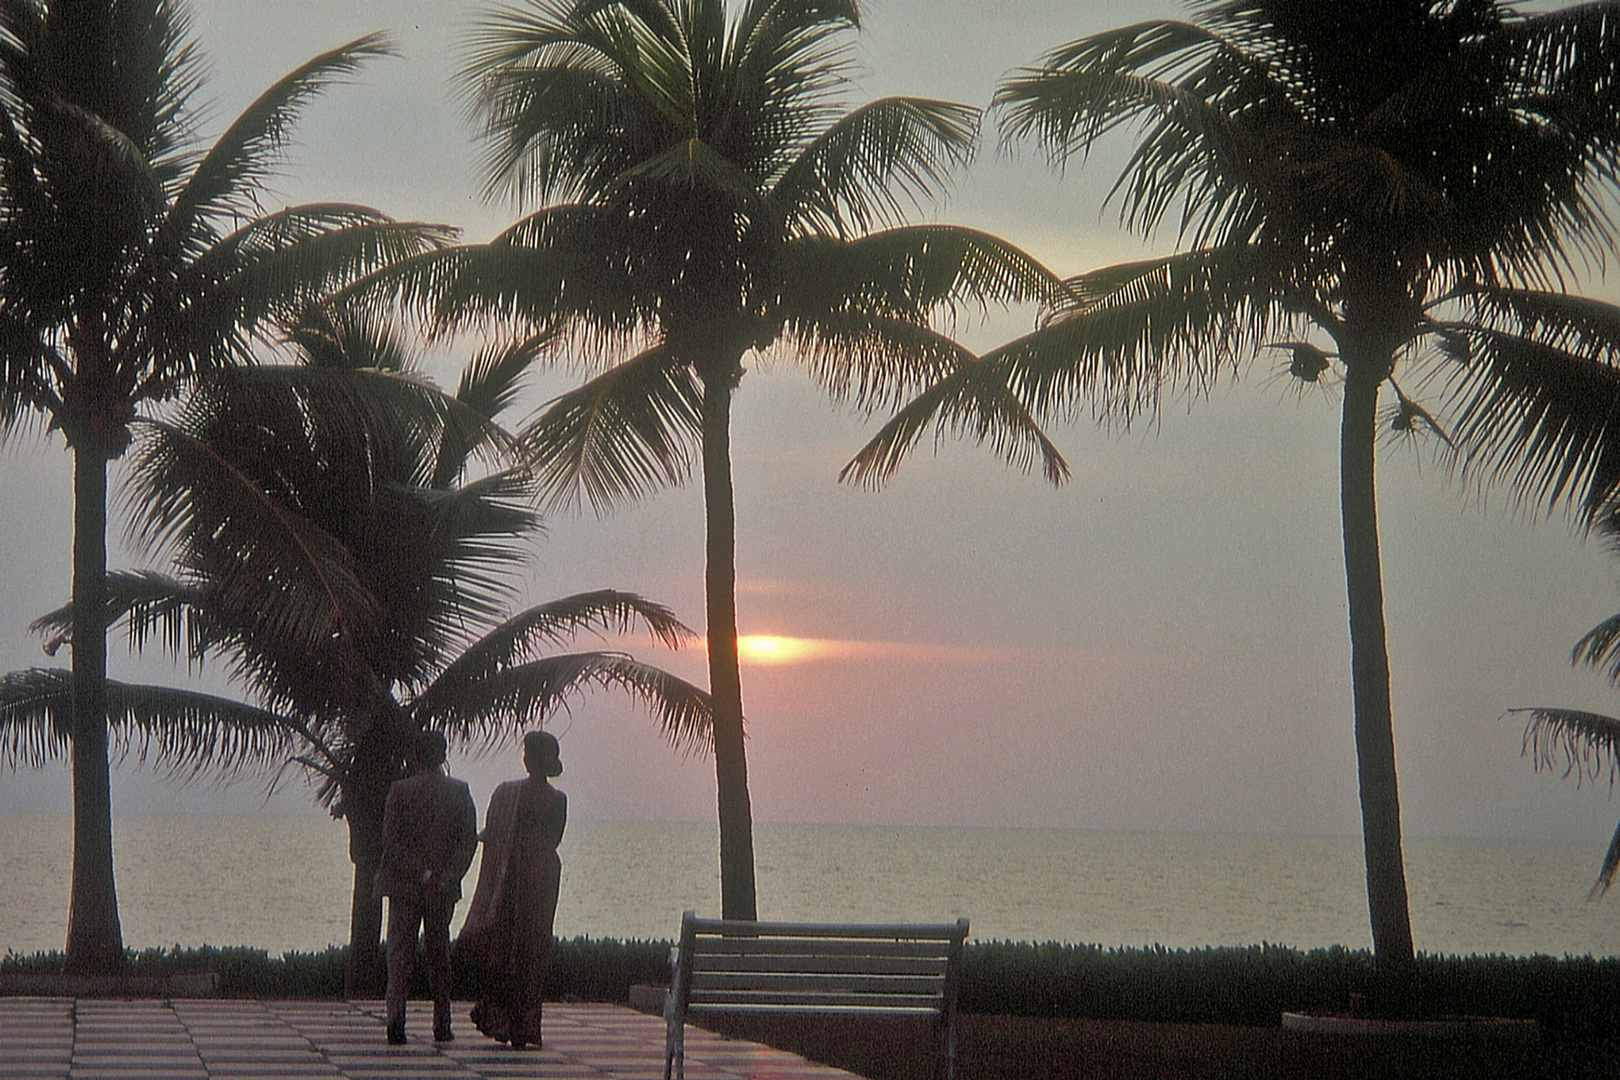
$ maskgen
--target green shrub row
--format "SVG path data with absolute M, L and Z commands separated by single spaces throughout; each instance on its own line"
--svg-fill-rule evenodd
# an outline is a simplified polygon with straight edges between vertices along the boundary
M 975 943 L 966 949 L 960 1005 L 963 1011 L 1041 1017 L 1078 1017 L 1265 1026 L 1277 1024 L 1284 1011 L 1333 1012 L 1349 1010 L 1356 995 L 1368 1012 L 1431 1017 L 1467 1015 L 1534 1018 L 1555 1035 L 1586 1038 L 1620 1035 L 1620 959 L 1483 956 L 1418 956 L 1410 973 L 1393 983 L 1379 978 L 1369 951 L 1334 948 L 1305 951 L 1274 945 L 1183 950 L 1055 944 Z
M 342 998 L 347 948 L 336 945 L 315 953 L 288 952 L 276 958 L 263 949 L 247 947 L 176 947 L 128 951 L 129 975 L 158 976 L 211 970 L 220 976 L 220 993 L 227 997 Z M 550 960 L 547 982 L 551 996 L 588 1001 L 626 1001 L 630 985 L 668 982 L 669 942 L 576 938 L 557 941 Z M 62 971 L 65 956 L 60 951 L 0 956 L 0 976 L 9 971 Z M 461 962 L 453 966 L 452 995 L 461 1000 L 477 999 L 480 991 L 477 965 Z M 417 964 L 412 994 L 427 995 L 425 971 Z M 384 973 L 380 965 L 376 978 L 380 986 Z
M 1367 951 L 1338 948 L 1306 951 L 1271 945 L 1183 950 L 1055 944 L 973 943 L 966 948 L 960 1002 L 962 1011 L 1040 1017 L 1072 1017 L 1270 1026 L 1286 1011 L 1338 1011 L 1348 1008 L 1354 994 L 1392 1010 L 1427 1015 L 1481 1015 L 1535 1018 L 1553 1035 L 1584 1038 L 1620 1036 L 1620 959 L 1485 956 L 1419 957 L 1410 976 L 1395 987 L 1381 984 Z M 132 974 L 206 970 L 218 972 L 226 996 L 335 998 L 342 996 L 344 948 L 272 957 L 262 948 L 177 947 L 130 952 Z M 548 972 L 548 995 L 565 999 L 624 1002 L 632 984 L 667 984 L 669 942 L 578 938 L 558 941 Z M 0 957 L 0 970 L 61 970 L 60 952 Z M 465 1000 L 479 996 L 476 965 L 456 965 L 453 994 Z M 427 993 L 419 965 L 416 994 Z

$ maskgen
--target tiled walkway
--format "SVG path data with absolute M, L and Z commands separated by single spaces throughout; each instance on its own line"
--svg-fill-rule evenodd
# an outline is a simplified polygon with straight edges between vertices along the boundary
M 381 1002 L 178 999 L 171 1001 L 0 997 L 0 1078 L 56 1078 L 122 1080 L 260 1080 L 349 1078 L 373 1080 L 466 1080 L 470 1078 L 546 1077 L 609 1080 L 662 1080 L 665 1023 L 660 1018 L 605 1004 L 546 1004 L 545 1048 L 517 1051 L 481 1036 L 467 1020 L 467 1004 L 456 1005 L 456 1041 L 443 1045 L 431 1042 L 430 1005 L 411 1002 L 406 1046 L 386 1045 Z M 689 1080 L 847 1080 L 852 1075 L 784 1052 L 688 1027 L 685 1072 Z

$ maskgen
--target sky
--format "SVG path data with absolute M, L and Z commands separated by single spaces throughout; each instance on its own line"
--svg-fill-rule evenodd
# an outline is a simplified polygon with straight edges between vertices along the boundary
M 1337 510 L 1335 397 L 1298 392 L 1264 356 L 1207 395 L 1169 397 L 1156 417 L 1120 432 L 1081 421 L 1053 429 L 1075 475 L 1062 489 L 1006 468 L 984 447 L 926 444 L 881 492 L 840 485 L 835 476 L 878 422 L 835 407 L 792 366 L 751 363 L 733 407 L 741 633 L 794 640 L 744 657 L 753 812 L 760 821 L 1331 834 L 1358 832 L 1345 605 Z M 1532 769 L 1510 707 L 1553 704 L 1620 713 L 1620 693 L 1568 660 L 1577 637 L 1620 607 L 1620 560 L 1564 522 L 1516 510 L 1507 496 L 1459 485 L 1419 446 L 1383 446 L 1378 472 L 1398 760 L 1408 834 L 1591 841 L 1595 866 L 1620 810 L 1605 781 L 1581 785 Z M 402 56 L 377 63 L 309 108 L 276 191 L 287 202 L 343 198 L 400 216 L 455 224 L 479 241 L 515 218 L 512 206 L 482 200 L 475 142 L 449 84 L 470 5 L 404 0 L 196 0 L 195 27 L 213 61 L 211 132 L 302 59 L 373 29 L 390 32 Z M 856 99 L 903 92 L 988 104 L 996 80 L 1065 41 L 1127 21 L 1180 13 L 1177 3 L 1012 0 L 875 0 L 866 6 Z M 999 149 L 991 123 L 978 161 L 943 200 L 916 215 L 997 231 L 1066 274 L 1168 248 L 1173 236 L 1144 242 L 1121 232 L 1104 200 L 1127 144 L 1116 142 L 1058 174 L 1031 148 Z M 521 591 L 524 604 L 604 586 L 639 591 L 702 628 L 702 490 L 692 482 L 611 514 L 551 517 Z M 556 719 L 574 817 L 605 820 L 714 820 L 713 765 L 663 745 L 650 718 L 619 697 L 599 693 Z M 26 623 L 68 596 L 69 460 L 59 441 L 23 432 L 0 450 L 0 664 L 6 670 L 47 663 Z M 115 768 L 114 812 L 317 812 L 296 779 L 267 801 L 259 782 L 181 787 L 128 760 Z M 66 768 L 0 773 L 0 812 L 69 809 Z M 451 759 L 482 805 L 496 781 L 520 774 L 519 753 Z M 959 325 L 966 340 L 985 347 L 1028 327 L 1029 311 Z M 179 677 L 161 660 L 129 661 L 113 640 L 113 674 L 152 682 Z M 637 654 L 703 682 L 701 651 L 670 653 L 634 641 Z M 529 410 L 570 383 L 564 371 L 536 381 L 524 402 Z M 1618 300 L 1614 278 L 1592 288 Z M 137 558 L 115 546 L 115 566 Z

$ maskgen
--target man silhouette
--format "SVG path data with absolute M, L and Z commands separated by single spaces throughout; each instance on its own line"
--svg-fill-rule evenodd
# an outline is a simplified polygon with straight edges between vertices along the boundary
M 392 783 L 385 806 L 382 849 L 374 886 L 376 895 L 388 897 L 386 1014 L 388 1043 L 405 1043 L 405 1005 L 414 963 L 419 926 L 422 930 L 429 985 L 434 1003 L 434 1039 L 440 1042 L 451 1041 L 449 925 L 456 902 L 461 898 L 460 884 L 477 846 L 476 808 L 467 784 L 443 773 L 447 741 L 439 732 L 423 731 L 413 747 L 414 774 Z

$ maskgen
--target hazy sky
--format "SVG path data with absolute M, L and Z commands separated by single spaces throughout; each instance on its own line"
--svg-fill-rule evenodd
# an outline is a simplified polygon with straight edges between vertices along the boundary
M 830 406 L 796 370 L 751 369 L 733 406 L 741 632 L 814 639 L 797 662 L 744 667 L 752 794 L 759 820 L 1348 833 L 1358 831 L 1336 485 L 1336 399 L 1299 395 L 1262 359 L 1239 386 L 1166 403 L 1158 422 L 1111 434 L 1081 422 L 1055 432 L 1075 471 L 1062 490 L 1006 469 L 985 450 L 959 444 L 918 455 L 882 493 L 838 486 L 835 473 L 876 425 Z M 1575 638 L 1620 606 L 1620 563 L 1559 520 L 1525 521 L 1500 493 L 1483 500 L 1460 489 L 1420 452 L 1387 446 L 1379 472 L 1399 765 L 1409 834 L 1590 839 L 1595 864 L 1620 808 L 1602 784 L 1583 789 L 1532 770 L 1506 708 L 1541 703 L 1620 711 L 1620 694 L 1567 662 Z M 280 189 L 287 201 L 338 198 L 371 203 L 396 215 L 455 223 L 480 240 L 514 217 L 509 207 L 481 203 L 469 130 L 448 91 L 457 28 L 473 5 L 385 0 L 215 0 L 194 4 L 197 29 L 214 61 L 215 130 L 261 89 L 302 59 L 370 30 L 388 29 L 403 52 L 313 105 Z M 906 91 L 986 104 L 997 78 L 1072 37 L 1137 18 L 1179 12 L 1177 3 L 873 0 L 862 40 L 863 96 Z M 1116 145 L 1060 178 L 1032 151 L 998 155 L 992 128 L 980 161 L 929 216 L 1001 232 L 1068 274 L 1141 252 L 1100 203 L 1121 159 Z M 526 588 L 526 602 L 602 586 L 639 590 L 702 627 L 701 492 L 694 482 L 611 516 L 552 519 Z M 584 818 L 713 820 L 713 766 L 666 749 L 646 716 L 604 693 L 557 720 L 574 814 Z M 0 663 L 6 670 L 45 662 L 25 623 L 68 595 L 68 458 L 56 440 L 15 437 L 0 460 Z M 258 809 L 258 787 L 177 790 L 128 762 L 115 772 L 116 810 Z M 68 808 L 66 769 L 0 775 L 0 810 Z M 454 764 L 483 804 L 493 783 L 519 771 L 512 751 Z M 114 673 L 153 680 L 174 677 L 159 661 L 128 662 L 113 641 Z M 1021 329 L 1028 313 L 962 329 L 981 345 Z M 308 813 L 308 797 L 297 783 L 270 807 Z M 700 653 L 658 659 L 702 682 Z M 530 408 L 567 383 L 554 380 L 531 390 Z

